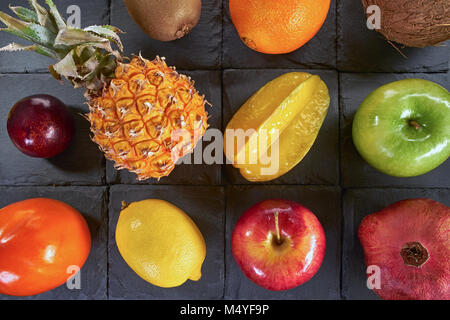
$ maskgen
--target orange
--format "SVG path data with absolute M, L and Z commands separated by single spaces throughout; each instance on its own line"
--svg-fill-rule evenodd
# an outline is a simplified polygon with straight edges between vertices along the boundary
M 292 52 L 302 46 L 314 37 L 324 23 L 330 7 L 330 0 L 230 0 L 230 8 L 231 18 L 243 42 L 252 49 L 263 53 L 274 54 L 280 54 Z

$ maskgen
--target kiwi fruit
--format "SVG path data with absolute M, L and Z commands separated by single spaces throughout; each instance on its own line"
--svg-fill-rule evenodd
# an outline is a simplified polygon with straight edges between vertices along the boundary
M 171 41 L 181 38 L 190 32 L 196 25 L 200 18 L 202 5 L 201 0 L 124 0 L 126 6 L 130 15 L 142 30 L 153 39 L 164 41 Z
M 381 29 L 378 30 L 387 40 L 396 42 L 406 46 L 423 48 L 422 47 L 438 45 L 443 42 L 450 39 L 450 0 L 361 0 L 366 11 L 369 6 L 376 5 L 380 8 L 381 14 Z

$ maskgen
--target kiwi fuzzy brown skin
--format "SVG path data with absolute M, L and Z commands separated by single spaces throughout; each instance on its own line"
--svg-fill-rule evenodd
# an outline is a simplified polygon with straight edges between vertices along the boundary
M 202 5 L 201 0 L 124 0 L 126 6 L 130 15 L 142 30 L 153 39 L 164 41 L 171 41 L 181 38 L 190 32 L 197 24 L 200 18 Z
M 366 11 L 367 7 L 374 5 L 380 6 L 381 14 L 381 29 L 377 30 L 388 40 L 412 47 L 419 47 L 419 48 L 438 45 L 443 42 L 450 39 L 450 0 L 361 0 Z

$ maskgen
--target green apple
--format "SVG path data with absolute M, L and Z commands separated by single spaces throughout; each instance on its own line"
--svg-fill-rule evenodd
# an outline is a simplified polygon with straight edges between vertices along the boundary
M 356 113 L 353 124 L 353 141 L 361 156 L 371 165 L 383 173 L 398 177 L 412 177 L 426 173 L 434 169 L 447 160 L 450 155 L 450 93 L 443 87 L 433 82 L 421 79 L 407 79 L 393 82 L 380 87 L 371 93 L 363 102 Z

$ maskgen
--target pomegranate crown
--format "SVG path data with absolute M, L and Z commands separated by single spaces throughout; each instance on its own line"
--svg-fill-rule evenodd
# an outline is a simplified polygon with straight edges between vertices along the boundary
M 75 88 L 84 87 L 91 93 L 97 92 L 103 88 L 104 84 L 112 78 L 118 62 L 122 60 L 121 54 L 123 47 L 118 34 L 123 32 L 118 28 L 108 25 L 100 26 L 96 25 L 81 29 L 71 27 L 67 25 L 52 0 L 45 0 L 48 10 L 39 4 L 37 0 L 29 0 L 31 9 L 19 6 L 8 6 L 17 18 L 0 11 L 0 20 L 7 26 L 0 29 L 21 38 L 32 42 L 34 44 L 28 46 L 15 43 L 10 44 L 0 49 L 0 51 L 33 51 L 56 60 L 55 64 L 49 66 L 50 73 L 61 82 L 63 77 L 69 80 Z M 112 49 L 112 44 L 116 45 L 118 50 Z

